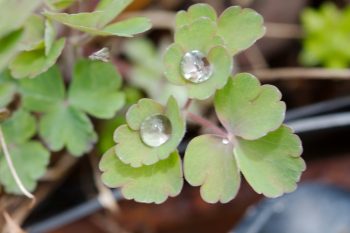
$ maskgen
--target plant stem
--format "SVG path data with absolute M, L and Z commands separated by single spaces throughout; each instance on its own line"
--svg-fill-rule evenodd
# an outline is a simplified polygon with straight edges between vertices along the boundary
M 3 152 L 9 168 L 12 175 L 18 187 L 24 195 L 31 199 L 34 199 L 34 196 L 25 188 L 20 179 L 13 164 L 6 142 L 4 136 L 1 126 L 0 127 L 0 141 Z
M 188 99 L 184 106 L 183 105 L 182 111 L 187 111 L 190 107 L 192 103 L 192 99 Z
M 226 137 L 228 136 L 227 132 L 222 129 L 212 122 L 200 116 L 190 112 L 187 112 L 187 114 L 188 118 L 192 120 L 194 122 L 204 127 L 205 128 L 209 128 L 215 133 L 221 136 Z

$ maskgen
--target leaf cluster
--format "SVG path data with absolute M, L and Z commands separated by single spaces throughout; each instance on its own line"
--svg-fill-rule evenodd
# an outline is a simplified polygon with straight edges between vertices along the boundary
M 181 11 L 176 15 L 175 42 L 169 46 L 165 53 L 163 69 L 168 80 L 172 83 L 186 88 L 190 100 L 204 100 L 214 95 L 214 104 L 217 117 L 223 127 L 222 133 L 200 135 L 189 142 L 184 157 L 183 165 L 181 164 L 177 150 L 185 132 L 185 123 L 188 117 L 188 106 L 183 109 L 179 108 L 174 98 L 170 97 L 166 107 L 150 99 L 143 99 L 129 108 L 126 117 L 126 124 L 117 128 L 114 134 L 115 146 L 105 153 L 100 163 L 103 182 L 110 187 L 119 187 L 126 198 L 148 203 L 161 203 L 169 196 L 174 196 L 180 193 L 183 182 L 182 175 L 192 186 L 201 186 L 201 195 L 204 200 L 210 203 L 220 202 L 225 203 L 233 199 L 238 191 L 242 174 L 255 191 L 269 197 L 275 197 L 294 190 L 302 172 L 305 168 L 305 162 L 301 159 L 302 147 L 300 139 L 286 126 L 282 124 L 285 116 L 285 104 L 281 100 L 281 94 L 277 88 L 271 85 L 262 85 L 252 74 L 240 73 L 232 76 L 232 56 L 247 48 L 264 34 L 263 18 L 253 10 L 230 7 L 218 17 L 213 8 L 206 4 L 195 4 L 186 11 Z M 192 51 L 199 52 L 204 55 L 212 69 L 209 78 L 202 82 L 192 82 L 185 77 L 182 64 L 187 53 Z M 159 146 L 149 145 L 143 138 L 142 125 L 151 117 L 160 115 L 169 119 L 171 129 L 168 140 Z M 162 130 L 165 126 L 160 123 L 155 123 L 154 129 Z M 148 51 L 147 55 L 155 53 L 147 50 L 140 51 Z M 141 58 L 134 56 L 135 61 Z
M 303 49 L 300 56 L 300 60 L 304 65 L 311 66 L 322 65 L 328 68 L 345 68 L 349 66 L 350 62 L 350 49 L 348 45 L 350 38 L 350 5 L 341 10 L 337 8 L 335 4 L 329 2 L 324 4 L 318 9 L 308 8 L 303 11 L 301 17 L 303 29 L 305 33 L 305 36 L 303 40 Z

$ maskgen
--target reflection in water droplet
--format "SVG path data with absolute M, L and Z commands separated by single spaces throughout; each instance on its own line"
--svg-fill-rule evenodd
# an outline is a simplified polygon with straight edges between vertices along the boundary
M 187 52 L 183 57 L 181 63 L 181 69 L 183 76 L 185 79 L 194 83 L 201 83 L 207 80 L 211 77 L 213 70 L 208 60 L 204 55 L 204 54 L 197 50 L 192 50 L 194 51 Z
M 224 144 L 229 144 L 229 140 L 227 139 L 223 139 L 222 142 Z
M 144 120 L 141 125 L 140 132 L 141 138 L 143 142 L 147 145 L 151 147 L 156 147 L 160 146 L 169 140 L 172 131 L 171 124 L 169 120 L 166 116 L 159 114 L 148 117 Z

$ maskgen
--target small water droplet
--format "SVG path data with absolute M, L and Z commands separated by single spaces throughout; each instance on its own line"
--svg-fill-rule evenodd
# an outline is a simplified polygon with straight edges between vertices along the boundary
M 148 117 L 144 120 L 141 125 L 140 129 L 140 133 L 142 141 L 147 145 L 151 147 L 156 147 L 160 146 L 169 140 L 172 131 L 171 124 L 169 120 L 166 116 L 159 114 Z
M 89 59 L 94 60 L 99 60 L 105 62 L 109 62 L 110 58 L 110 53 L 108 48 L 105 47 L 95 52 L 89 56 Z
M 223 138 L 222 143 L 226 145 L 227 144 L 229 144 L 229 140 L 228 139 L 224 139 Z
M 194 83 L 201 83 L 207 80 L 211 77 L 213 70 L 208 60 L 204 55 L 203 53 L 197 50 L 192 50 L 194 51 L 187 52 L 183 57 L 181 63 L 181 68 L 183 76 L 185 79 Z

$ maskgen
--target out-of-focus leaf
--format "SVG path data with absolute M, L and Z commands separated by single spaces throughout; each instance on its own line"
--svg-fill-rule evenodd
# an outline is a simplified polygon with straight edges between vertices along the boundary
M 69 7 L 77 1 L 75 0 L 46 0 L 47 5 L 48 5 L 52 8 L 58 10 L 63 10 Z
M 152 25 L 151 26 L 150 20 L 144 17 L 136 17 L 134 18 L 128 19 L 111 24 L 106 26 L 102 31 L 97 33 L 97 35 L 106 35 L 104 36 L 111 35 L 127 37 L 132 37 L 133 35 L 141 33 L 146 31 L 150 29 Z
M 53 66 L 60 55 L 64 47 L 65 43 L 65 39 L 63 38 L 56 41 L 53 45 L 47 56 L 45 54 L 45 48 L 38 49 L 34 50 L 21 52 L 12 62 L 9 67 L 11 71 L 12 76 L 16 78 L 23 78 L 27 77 L 32 78 L 48 70 L 52 66 Z
M 6 107 L 13 99 L 17 90 L 17 86 L 15 81 L 13 80 L 8 71 L 4 71 L 0 73 L 0 108 Z
M 15 56 L 18 52 L 18 50 L 20 46 L 19 42 L 21 39 L 23 35 L 23 31 L 24 30 L 21 29 L 14 31 L 5 36 L 1 38 L 0 39 L 0 71 L 2 71 L 8 64 Z
M 112 118 L 115 114 L 125 103 L 125 97 L 123 93 L 119 91 L 121 84 L 121 77 L 117 72 L 115 66 L 110 63 L 101 62 L 101 61 L 82 60 L 77 62 L 74 68 L 73 78 L 69 90 L 68 97 L 69 101 L 75 108 L 80 109 L 98 118 Z
M 136 34 L 141 33 L 151 28 L 151 23 L 147 18 L 141 17 L 137 17 L 106 25 L 110 22 L 128 5 L 130 4 L 131 0 L 102 0 L 97 7 L 95 11 L 91 12 L 86 12 L 74 14 L 47 12 L 44 13 L 47 17 L 51 19 L 59 22 L 68 26 L 87 33 L 98 36 L 119 36 L 130 37 Z
M 97 137 L 92 124 L 90 120 L 86 115 L 86 114 L 70 106 L 64 106 L 63 104 L 56 106 L 43 116 L 40 122 L 39 128 L 39 132 L 46 145 L 53 151 L 58 151 L 66 147 L 71 154 L 75 156 L 80 156 L 86 152 L 90 151 L 93 145 L 96 141 Z
M 9 151 L 15 168 L 23 184 L 29 191 L 33 191 L 36 187 L 37 181 L 45 172 L 49 161 L 49 153 L 38 141 L 30 141 L 30 138 L 36 133 L 36 126 L 34 117 L 22 109 L 15 112 L 9 119 L 2 123 L 2 128 L 6 141 L 9 146 Z M 12 176 L 2 151 L 0 151 L 0 182 L 5 188 L 6 192 L 16 194 L 22 194 Z
M 45 22 L 45 30 L 44 34 L 45 46 L 45 55 L 48 56 L 55 41 L 56 33 L 56 32 L 52 23 L 51 20 L 47 19 Z
M 34 191 L 37 185 L 37 180 L 44 175 L 46 169 L 49 162 L 50 154 L 39 142 L 31 141 L 16 145 L 9 149 L 14 166 L 24 186 L 30 191 Z M 13 178 L 6 162 L 3 155 L 0 151 L 0 182 L 4 187 L 6 192 L 16 194 L 22 194 Z
M 53 66 L 46 72 L 41 74 L 34 79 L 24 79 L 20 81 L 20 86 L 22 97 L 22 103 L 25 108 L 31 111 L 42 112 L 47 112 L 55 106 L 63 103 L 65 96 L 65 89 L 63 81 L 59 70 L 57 66 Z
M 27 19 L 42 2 L 42 0 L 0 0 L 0 38 L 7 35 L 11 32 L 19 30 L 23 25 Z

